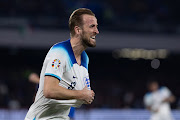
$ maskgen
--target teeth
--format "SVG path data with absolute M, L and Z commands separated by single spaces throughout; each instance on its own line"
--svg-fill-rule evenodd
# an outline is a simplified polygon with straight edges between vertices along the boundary
M 93 39 L 95 39 L 95 36 L 92 36 L 94 37 L 90 37 Z

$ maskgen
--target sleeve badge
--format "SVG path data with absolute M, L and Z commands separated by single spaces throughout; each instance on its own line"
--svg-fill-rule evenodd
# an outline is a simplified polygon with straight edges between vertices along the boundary
M 54 61 L 53 59 L 52 66 L 54 69 L 58 69 L 60 67 L 61 61 L 59 59 L 55 59 Z

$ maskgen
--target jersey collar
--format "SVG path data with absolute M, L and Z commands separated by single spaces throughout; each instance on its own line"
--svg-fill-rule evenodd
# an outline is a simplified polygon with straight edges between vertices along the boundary
M 72 47 L 70 41 L 70 39 L 67 40 L 68 47 L 67 45 L 68 53 L 73 64 L 77 63 L 78 64 L 75 57 Z M 86 57 L 86 53 L 84 50 L 81 54 L 81 65 L 79 66 L 84 66 L 87 70 L 87 63 L 86 60 L 87 62 Z

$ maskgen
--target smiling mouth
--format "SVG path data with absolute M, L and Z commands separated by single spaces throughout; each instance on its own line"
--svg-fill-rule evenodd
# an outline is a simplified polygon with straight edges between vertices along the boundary
M 92 37 L 90 38 L 95 40 L 95 36 Z

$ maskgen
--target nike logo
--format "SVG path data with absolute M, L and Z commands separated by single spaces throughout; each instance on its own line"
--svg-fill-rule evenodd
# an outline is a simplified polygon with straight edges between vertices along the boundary
M 73 76 L 74 79 L 78 77 Z

